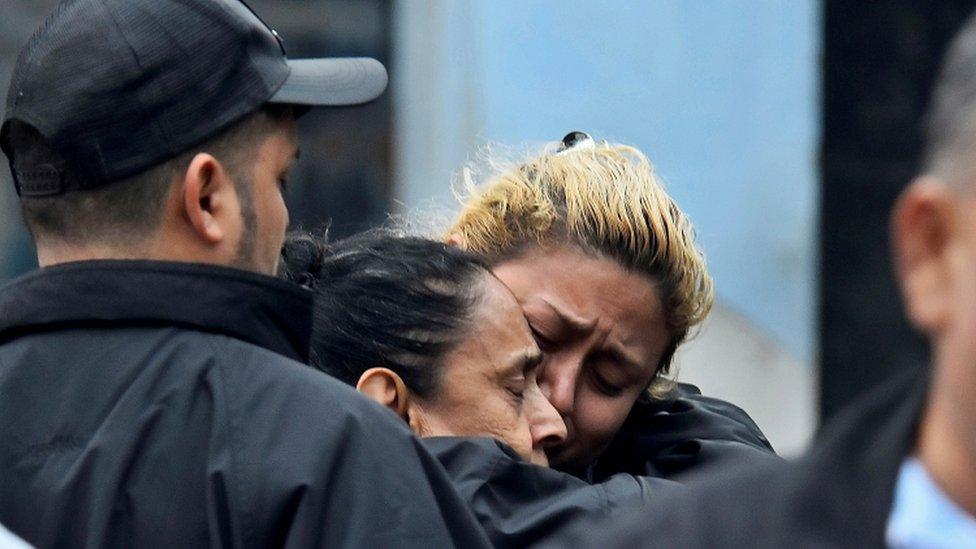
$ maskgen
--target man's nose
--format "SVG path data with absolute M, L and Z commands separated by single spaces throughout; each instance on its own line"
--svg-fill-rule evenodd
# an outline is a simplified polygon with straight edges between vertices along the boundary
M 532 439 L 533 448 L 544 448 L 560 444 L 565 441 L 567 434 L 567 429 L 561 415 L 538 388 L 528 395 L 530 432 Z
M 565 359 L 561 360 L 548 360 L 540 367 L 539 376 L 539 385 L 542 392 L 548 400 L 562 416 L 571 416 L 574 410 L 577 380 L 580 369 L 580 362 L 575 360 Z

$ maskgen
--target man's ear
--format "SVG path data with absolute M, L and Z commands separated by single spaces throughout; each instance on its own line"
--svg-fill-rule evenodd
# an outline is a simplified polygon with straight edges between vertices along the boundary
M 374 367 L 363 372 L 356 385 L 357 390 L 380 404 L 389 408 L 400 417 L 409 423 L 408 412 L 410 397 L 409 391 L 400 376 L 388 368 Z
M 919 329 L 930 335 L 939 331 L 946 325 L 952 310 L 952 270 L 951 245 L 956 235 L 954 193 L 946 184 L 934 178 L 924 176 L 915 180 L 902 194 L 897 201 L 891 224 L 891 234 L 895 256 L 896 270 L 909 318 Z
M 225 238 L 226 232 L 218 220 L 226 206 L 222 194 L 228 182 L 224 169 L 218 160 L 208 153 L 199 153 L 193 157 L 184 175 L 183 186 L 183 207 L 184 213 L 194 230 L 203 240 L 211 244 L 218 244 Z
M 445 243 L 450 246 L 458 248 L 462 250 L 467 250 L 467 243 L 463 236 L 459 233 L 452 233 L 445 241 Z

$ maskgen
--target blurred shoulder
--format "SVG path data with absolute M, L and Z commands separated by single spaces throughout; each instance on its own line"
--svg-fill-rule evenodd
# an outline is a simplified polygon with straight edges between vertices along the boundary
M 666 491 L 667 497 L 654 497 L 635 512 L 617 515 L 612 521 L 586 522 L 565 532 L 543 547 L 591 546 L 597 531 L 604 547 L 628 547 L 706 549 L 717 547 L 788 547 L 775 538 L 781 530 L 772 523 L 779 521 L 785 506 L 790 504 L 795 464 L 783 461 L 764 461 L 757 464 L 743 464 L 714 472 L 686 483 L 679 489 Z

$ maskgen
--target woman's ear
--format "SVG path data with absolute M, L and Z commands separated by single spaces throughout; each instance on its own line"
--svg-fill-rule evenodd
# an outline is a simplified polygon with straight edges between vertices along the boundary
M 408 410 L 410 399 L 410 393 L 400 376 L 388 368 L 375 367 L 367 370 L 361 375 L 356 385 L 357 390 L 382 405 L 390 409 L 404 420 L 409 423 Z
M 222 213 L 220 209 L 224 206 L 218 195 L 226 183 L 222 165 L 211 154 L 201 153 L 194 156 L 184 174 L 183 187 L 183 205 L 184 214 L 198 236 L 209 244 L 218 244 L 225 238 L 226 232 L 218 220 Z
M 445 243 L 450 246 L 458 248 L 463 250 L 467 250 L 467 243 L 463 236 L 459 233 L 452 233 L 445 241 Z

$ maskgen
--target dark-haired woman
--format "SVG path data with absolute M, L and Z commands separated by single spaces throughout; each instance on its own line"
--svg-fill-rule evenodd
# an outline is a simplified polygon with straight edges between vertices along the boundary
M 312 347 L 313 365 L 351 385 L 398 415 L 418 434 L 446 468 L 455 485 L 498 547 L 523 547 L 543 539 L 577 521 L 637 509 L 654 498 L 664 498 L 682 488 L 669 481 L 621 474 L 591 485 L 573 476 L 547 467 L 546 447 L 563 443 L 566 436 L 565 423 L 540 390 L 535 377 L 541 354 L 515 298 L 474 255 L 437 242 L 377 230 L 332 244 L 312 236 L 292 237 L 285 245 L 283 264 L 288 277 L 315 290 L 316 297 Z
M 565 438 L 565 427 L 557 412 L 541 393 L 534 377 L 541 355 L 511 293 L 474 256 L 433 241 L 374 230 L 331 245 L 310 236 L 290 238 L 285 247 L 284 264 L 291 277 L 316 291 L 311 352 L 313 365 L 359 390 L 397 413 L 420 436 L 492 436 L 507 444 L 527 461 L 547 466 L 544 448 Z

